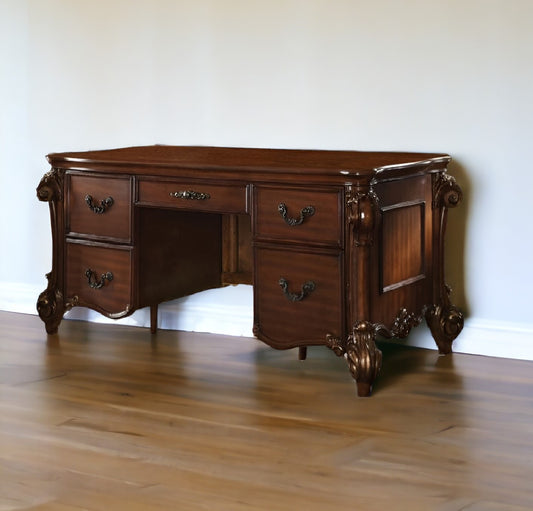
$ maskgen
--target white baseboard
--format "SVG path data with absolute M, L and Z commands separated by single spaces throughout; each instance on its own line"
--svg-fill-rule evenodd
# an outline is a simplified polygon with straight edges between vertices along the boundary
M 252 337 L 253 313 L 253 291 L 252 286 L 238 285 L 209 290 L 179 299 L 160 304 L 158 326 L 163 329 L 203 332 L 227 335 Z M 3 282 L 0 286 L 0 310 L 31 314 L 36 314 L 36 304 L 38 296 L 43 289 L 31 285 Z M 110 319 L 90 309 L 80 307 L 76 307 L 65 314 L 65 319 L 74 319 L 102 323 L 115 323 L 133 326 L 150 327 L 150 313 L 148 308 L 142 309 L 135 312 L 130 316 L 117 320 Z
M 239 285 L 211 290 L 161 304 L 159 308 L 159 327 L 165 329 L 204 332 L 227 335 L 252 337 L 253 313 L 253 291 L 251 286 Z M 477 318 L 468 318 L 461 334 L 453 343 L 454 352 L 506 358 L 533 360 L 533 324 L 525 323 L 521 324 Z M 42 289 L 26 284 L 3 282 L 0 286 L 0 310 L 31 314 L 36 314 L 35 304 Z M 130 316 L 119 320 L 111 320 L 93 311 L 83 308 L 74 308 L 66 314 L 65 318 L 86 320 L 95 322 L 110 323 L 116 322 L 133 326 L 150 327 L 149 309 L 139 310 Z M 428 329 L 422 325 L 413 330 L 407 339 L 401 342 L 407 345 L 431 349 L 437 349 Z

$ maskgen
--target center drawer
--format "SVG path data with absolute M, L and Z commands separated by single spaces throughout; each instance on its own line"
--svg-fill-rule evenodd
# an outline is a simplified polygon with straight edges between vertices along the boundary
M 286 188 L 277 186 L 256 186 L 254 190 L 254 234 L 256 239 L 294 241 L 325 245 L 342 246 L 343 221 L 342 190 L 337 188 L 327 189 Z
M 143 206 L 163 207 L 175 209 L 180 209 L 209 212 L 232 213 L 247 213 L 247 187 L 243 184 L 217 184 L 206 182 L 197 183 L 189 181 L 175 180 L 164 181 L 145 179 L 140 179 L 138 183 L 138 191 L 137 204 Z

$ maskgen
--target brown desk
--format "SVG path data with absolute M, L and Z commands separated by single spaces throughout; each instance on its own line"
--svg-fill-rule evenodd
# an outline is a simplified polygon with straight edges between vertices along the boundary
M 403 337 L 425 317 L 441 353 L 447 353 L 463 325 L 463 315 L 451 304 L 444 278 L 444 237 L 447 209 L 460 203 L 462 193 L 454 179 L 445 172 L 450 156 L 438 154 L 152 146 L 88 152 L 48 154 L 52 169 L 42 179 L 37 190 L 39 200 L 49 202 L 53 242 L 53 260 L 47 288 L 38 298 L 37 308 L 49 334 L 56 333 L 65 311 L 75 306 L 86 306 L 114 319 L 126 316 L 140 308 L 150 306 L 153 333 L 157 327 L 157 306 L 161 302 L 225 284 L 254 283 L 254 335 L 276 349 L 298 348 L 302 360 L 308 345 L 326 345 L 338 355 L 345 355 L 360 395 L 368 395 L 381 366 L 381 353 L 375 345 L 376 336 Z

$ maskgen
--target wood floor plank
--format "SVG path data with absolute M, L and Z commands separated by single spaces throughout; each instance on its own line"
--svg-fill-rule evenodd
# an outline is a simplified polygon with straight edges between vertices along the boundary
M 524 510 L 533 508 L 533 440 L 533 362 L 453 354 L 442 358 L 436 352 L 383 343 L 384 365 L 372 399 L 359 399 L 345 362 L 323 347 L 309 348 L 307 361 L 299 361 L 296 350 L 277 352 L 253 339 L 164 331 L 153 336 L 145 329 L 64 320 L 57 336 L 47 336 L 38 317 L 0 312 L 0 510 L 215 510 L 337 510 L 342 507 L 365 510 Z

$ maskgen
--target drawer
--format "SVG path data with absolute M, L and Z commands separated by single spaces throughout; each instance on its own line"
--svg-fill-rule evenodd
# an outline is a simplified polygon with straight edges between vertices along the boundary
M 313 190 L 302 188 L 290 188 L 258 186 L 254 188 L 254 233 L 256 238 L 307 242 L 342 246 L 343 220 L 342 191 L 338 189 Z
M 67 234 L 72 235 L 87 235 L 97 238 L 125 241 L 131 240 L 131 181 L 128 177 L 124 178 L 114 178 L 73 174 L 69 174 L 67 202 Z
M 342 256 L 340 252 L 309 253 L 273 248 L 255 247 L 254 300 L 254 331 L 258 338 L 277 348 L 289 348 L 301 345 L 325 344 L 327 334 L 341 337 L 344 323 L 343 316 Z
M 66 250 L 66 293 L 68 298 L 78 296 L 80 305 L 89 307 L 108 315 L 124 315 L 132 306 L 131 286 L 132 278 L 132 249 L 127 247 L 112 248 L 105 246 L 89 245 L 76 242 L 68 242 Z
M 154 206 L 188 210 L 225 213 L 247 213 L 247 190 L 246 185 L 237 185 L 213 184 L 208 182 L 196 183 L 181 180 L 163 181 L 156 181 L 145 179 L 141 179 L 138 184 L 138 193 L 137 204 L 144 206 Z

